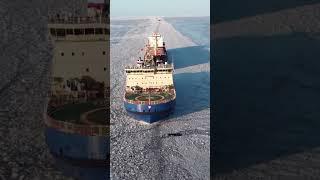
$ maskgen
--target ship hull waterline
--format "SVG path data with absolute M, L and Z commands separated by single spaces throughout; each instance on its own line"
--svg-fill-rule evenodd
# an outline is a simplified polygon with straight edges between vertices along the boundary
M 54 128 L 46 127 L 45 132 L 46 142 L 49 148 L 50 152 L 54 158 L 56 167 L 60 170 L 66 175 L 72 176 L 82 180 L 89 180 L 93 178 L 99 180 L 104 180 L 109 178 L 109 174 L 106 170 L 106 164 L 110 164 L 107 161 L 107 157 L 109 153 L 109 138 L 101 136 L 86 136 L 78 134 L 66 133 Z
M 176 104 L 175 98 L 174 100 L 164 103 L 151 105 L 145 104 L 137 104 L 129 103 L 125 101 L 124 106 L 129 116 L 133 117 L 134 119 L 148 123 L 153 123 L 161 120 L 167 117 L 171 114 L 172 114 L 175 108 L 175 102 Z

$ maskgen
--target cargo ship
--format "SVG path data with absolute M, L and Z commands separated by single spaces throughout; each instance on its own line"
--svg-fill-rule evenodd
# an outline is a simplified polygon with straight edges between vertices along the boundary
M 126 78 L 126 85 L 124 99 L 124 106 L 129 115 L 138 120 L 148 123 L 156 122 L 170 115 L 174 110 L 176 98 L 176 93 L 173 78 L 174 65 L 168 61 L 168 55 L 163 37 L 158 33 L 156 32 L 148 37 L 148 41 L 144 49 L 143 47 L 144 54 L 143 58 L 139 57 L 136 62 L 136 64 L 125 68 Z
M 56 168 L 62 171 L 65 175 L 84 180 L 104 180 L 109 179 L 109 118 L 108 113 L 109 109 L 109 58 L 108 51 L 110 30 L 109 29 L 109 4 L 105 1 L 102 3 L 87 3 L 88 16 L 73 16 L 59 14 L 49 15 L 48 24 L 49 36 L 52 42 L 53 48 L 53 59 L 51 75 L 52 79 L 51 88 L 46 114 L 44 115 L 45 125 L 45 137 L 48 148 L 55 161 Z

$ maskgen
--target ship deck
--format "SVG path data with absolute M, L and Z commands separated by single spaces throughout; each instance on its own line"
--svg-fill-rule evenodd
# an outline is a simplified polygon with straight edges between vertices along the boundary
M 145 72 L 154 71 L 160 71 L 161 73 L 161 70 L 172 70 L 174 68 L 173 64 L 160 64 L 156 66 L 151 65 L 149 66 L 142 66 L 130 65 L 125 67 L 125 70 L 129 70 L 132 71 L 132 70 L 140 72 L 141 71 Z
M 49 17 L 48 19 L 48 23 L 51 24 L 93 24 L 97 23 L 102 24 L 106 24 L 104 23 L 110 24 L 110 22 L 109 18 L 103 17 L 62 17 Z
M 125 94 L 125 100 L 132 103 L 139 104 L 144 104 L 149 102 L 153 104 L 155 104 L 169 101 L 175 99 L 175 93 L 172 89 L 172 91 L 158 92 L 144 92 L 140 93 L 130 92 L 127 91 Z
M 84 103 L 72 104 L 67 104 L 59 107 L 54 110 L 50 113 L 50 116 L 56 120 L 66 122 L 82 125 L 88 124 L 95 125 L 107 125 L 106 122 L 106 109 L 102 107 L 89 102 Z

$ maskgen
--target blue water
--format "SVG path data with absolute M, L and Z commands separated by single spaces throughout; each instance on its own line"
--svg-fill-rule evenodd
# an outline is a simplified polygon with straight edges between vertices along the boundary
M 204 46 L 205 48 L 210 49 L 210 17 L 173 17 L 171 18 L 164 18 L 167 22 L 173 25 L 175 29 L 185 36 L 190 38 L 193 42 L 200 46 Z

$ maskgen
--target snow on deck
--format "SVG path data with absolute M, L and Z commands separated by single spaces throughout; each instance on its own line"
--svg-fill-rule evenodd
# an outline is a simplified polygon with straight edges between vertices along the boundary
M 210 85 L 209 70 L 209 51 L 204 51 L 189 39 L 174 29 L 172 25 L 162 20 L 160 22 L 159 33 L 163 36 L 168 50 L 169 56 L 173 56 L 176 69 L 175 71 L 174 78 L 177 94 L 177 101 L 175 113 L 166 120 L 155 124 L 147 125 L 134 120 L 128 116 L 123 106 L 123 97 L 125 89 L 125 66 L 134 63 L 142 47 L 144 47 L 148 36 L 155 30 L 159 22 L 156 18 L 146 20 L 141 20 L 125 34 L 120 42 L 111 46 L 111 77 L 116 77 L 111 79 L 111 157 L 111 175 L 112 179 L 209 179 L 210 166 L 209 159 L 209 152 L 210 148 L 209 137 L 210 117 L 209 98 Z M 204 62 L 203 58 L 208 58 Z

